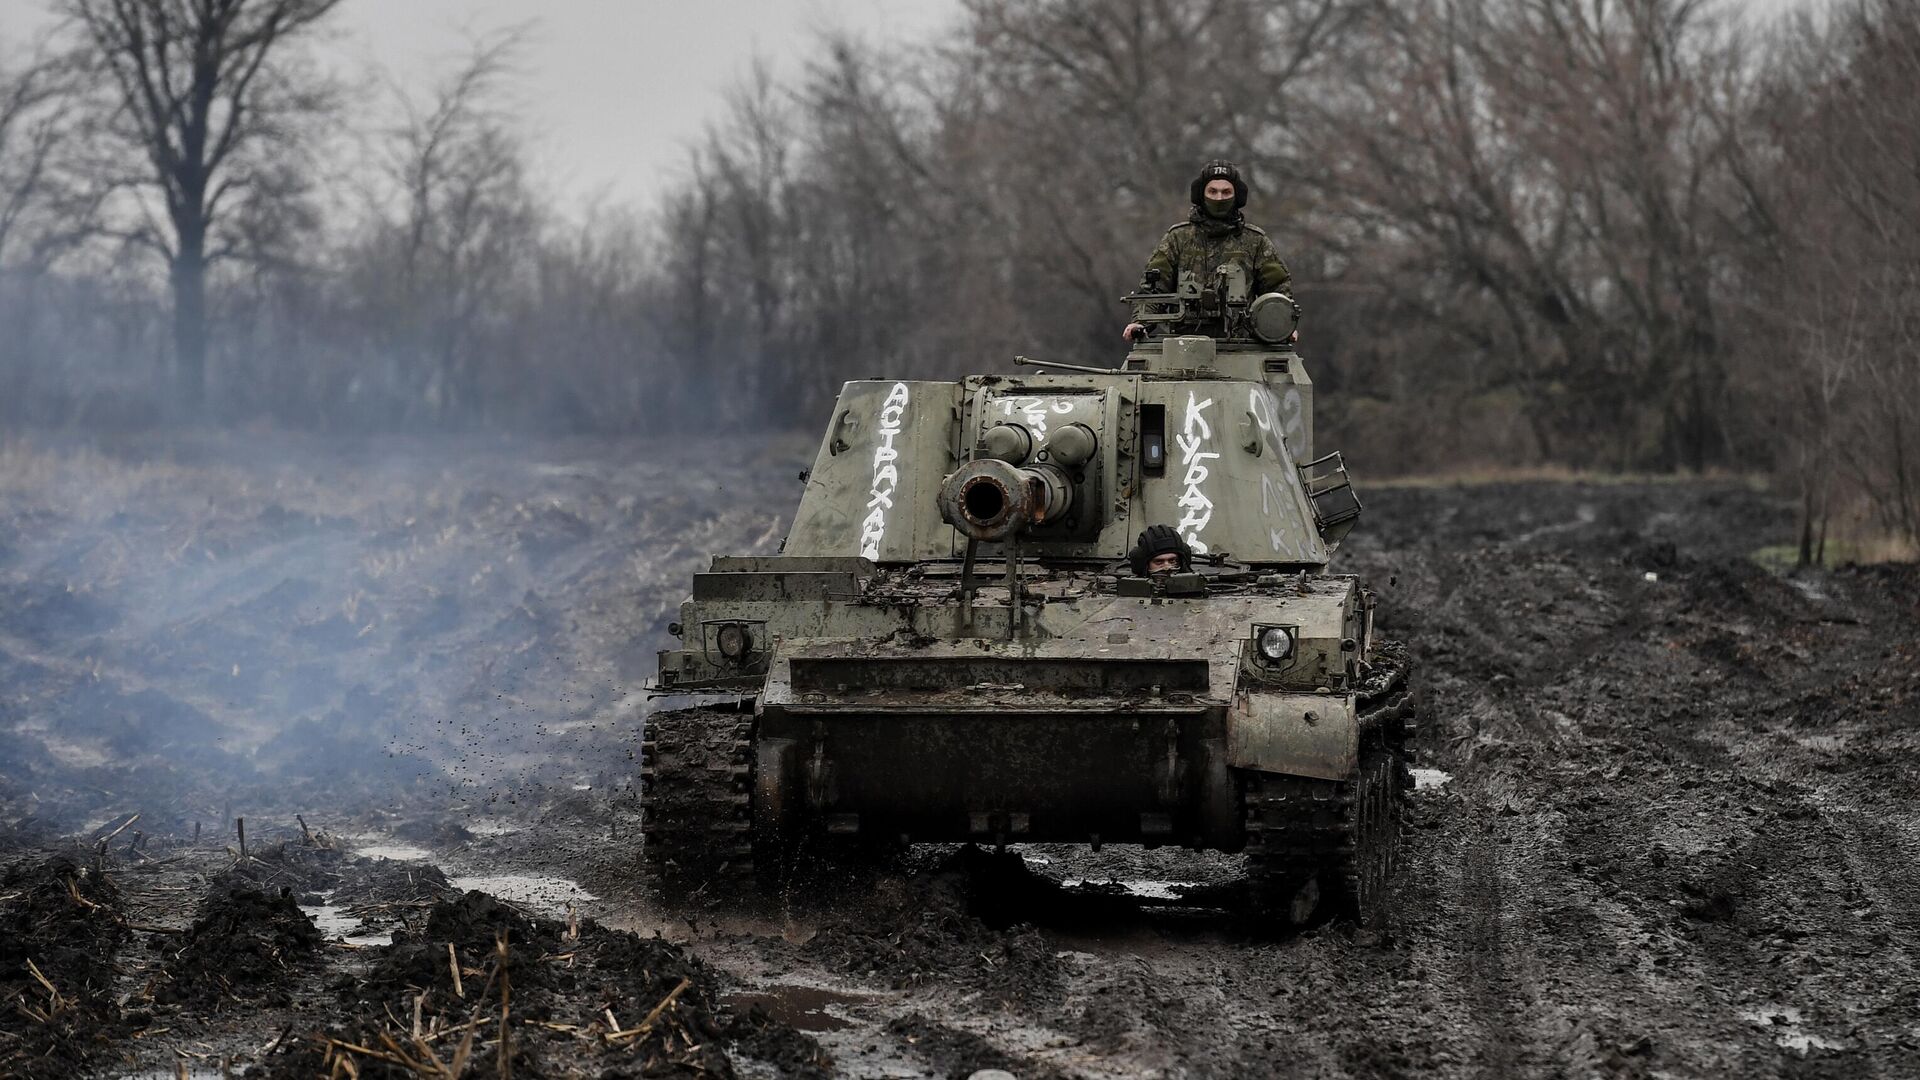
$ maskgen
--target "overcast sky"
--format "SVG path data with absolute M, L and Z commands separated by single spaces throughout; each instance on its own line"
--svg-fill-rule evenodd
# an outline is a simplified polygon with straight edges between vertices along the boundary
M 531 128 L 545 156 L 547 178 L 577 197 L 601 191 L 616 199 L 648 200 L 673 176 L 685 157 L 683 147 L 720 108 L 723 91 L 743 74 L 756 51 L 787 72 L 808 54 L 821 28 L 849 28 L 879 39 L 926 37 L 958 14 L 957 0 L 545 0 L 347 0 L 334 17 L 335 36 L 325 48 L 326 60 L 347 75 L 372 60 L 407 86 L 423 87 L 463 53 L 467 36 L 531 21 L 537 28 L 525 56 L 520 84 Z M 46 0 L 0 0 L 0 40 L 11 54 L 14 43 L 50 25 Z
M 823 28 L 850 28 L 876 40 L 923 40 L 959 16 L 959 0 L 561 0 L 346 0 L 336 15 L 322 58 L 346 77 L 377 64 L 406 86 L 422 89 L 461 57 L 470 36 L 530 22 L 537 28 L 528 45 L 520 86 L 530 128 L 542 153 L 542 177 L 576 199 L 602 193 L 618 201 L 649 202 L 675 176 L 685 159 L 684 146 L 721 107 L 724 90 L 742 77 L 755 53 L 767 57 L 779 71 L 792 71 L 809 53 Z M 21 39 L 51 25 L 48 0 L 0 0 L 0 55 L 10 54 Z M 1766 16 L 1815 0 L 1725 0 L 1731 10 Z

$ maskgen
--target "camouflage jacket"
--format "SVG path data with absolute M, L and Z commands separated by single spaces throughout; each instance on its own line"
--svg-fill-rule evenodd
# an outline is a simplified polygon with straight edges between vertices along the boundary
M 1169 229 L 1147 262 L 1146 269 L 1160 271 L 1165 288 L 1170 290 L 1176 286 L 1181 272 L 1192 272 L 1204 285 L 1217 267 L 1230 260 L 1242 262 L 1250 270 L 1255 286 L 1254 295 L 1270 292 L 1290 292 L 1290 274 L 1264 230 L 1245 222 L 1237 212 L 1229 222 L 1215 221 L 1196 208 L 1188 220 Z

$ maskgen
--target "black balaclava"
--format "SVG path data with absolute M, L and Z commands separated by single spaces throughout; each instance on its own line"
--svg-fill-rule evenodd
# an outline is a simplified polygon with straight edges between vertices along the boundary
M 1156 555 L 1172 552 L 1179 554 L 1179 570 L 1184 571 L 1191 569 L 1191 548 L 1174 528 L 1163 524 L 1149 526 L 1139 534 L 1135 546 L 1129 553 L 1129 560 L 1136 575 L 1143 577 L 1148 576 L 1148 566 Z
M 1247 203 L 1248 189 L 1236 164 L 1222 159 L 1214 159 L 1205 165 L 1190 186 L 1190 202 L 1208 217 L 1223 221 L 1231 220 Z M 1233 185 L 1234 195 L 1229 206 L 1224 200 L 1208 200 L 1204 193 L 1208 182 L 1221 179 L 1227 180 Z

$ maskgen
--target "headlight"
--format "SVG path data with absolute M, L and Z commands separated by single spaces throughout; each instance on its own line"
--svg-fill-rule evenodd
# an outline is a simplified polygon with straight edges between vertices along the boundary
M 1294 654 L 1294 638 L 1290 627 L 1265 627 L 1257 633 L 1256 643 L 1260 656 L 1269 663 L 1278 663 L 1288 659 Z
M 751 640 L 747 627 L 737 623 L 729 623 L 720 627 L 717 632 L 717 641 L 719 649 L 723 656 L 730 660 L 738 661 L 750 650 Z

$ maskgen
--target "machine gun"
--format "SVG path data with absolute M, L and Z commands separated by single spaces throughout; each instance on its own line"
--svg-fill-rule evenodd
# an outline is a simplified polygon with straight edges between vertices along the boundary
M 1274 292 L 1253 296 L 1249 272 L 1243 263 L 1229 262 L 1216 267 L 1210 279 L 1205 281 L 1191 271 L 1182 271 L 1172 291 L 1165 291 L 1162 273 L 1156 268 L 1148 268 L 1137 290 L 1122 297 L 1122 302 L 1133 304 L 1133 320 L 1152 331 L 1170 334 L 1198 333 L 1229 341 L 1247 341 L 1280 346 L 1288 342 L 1299 322 L 1299 307 L 1290 295 Z

